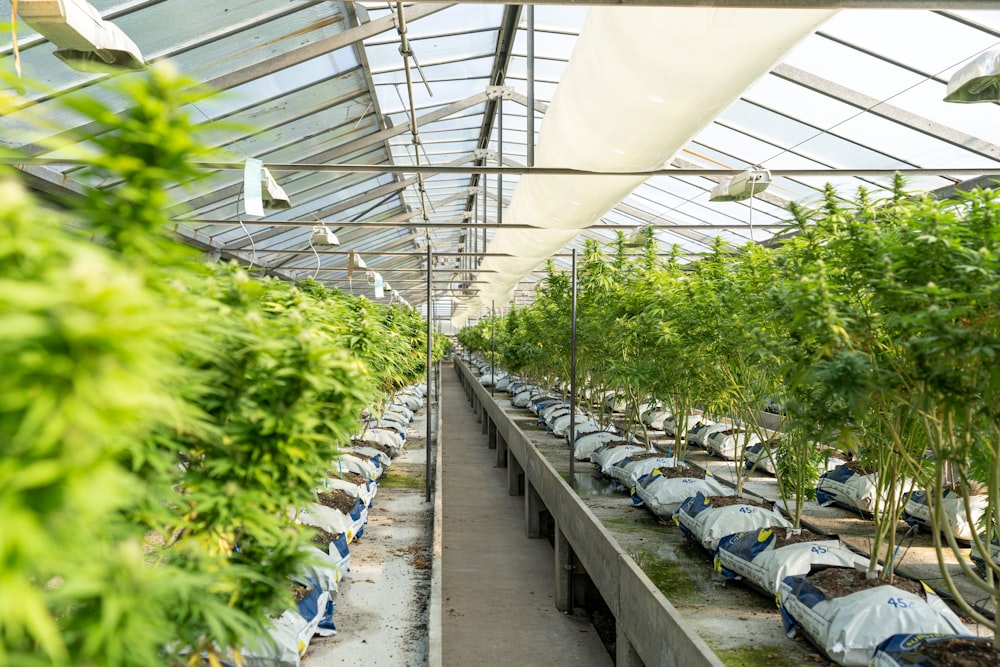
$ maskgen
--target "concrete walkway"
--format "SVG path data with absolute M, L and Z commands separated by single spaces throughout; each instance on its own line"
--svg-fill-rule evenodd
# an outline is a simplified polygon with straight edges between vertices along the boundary
M 495 467 L 496 453 L 487 447 L 487 441 L 451 364 L 442 365 L 442 470 L 443 482 L 442 646 L 443 664 L 475 666 L 584 665 L 599 667 L 613 663 L 589 621 L 558 612 L 554 600 L 554 552 L 547 540 L 525 537 L 523 496 L 508 496 L 506 470 Z

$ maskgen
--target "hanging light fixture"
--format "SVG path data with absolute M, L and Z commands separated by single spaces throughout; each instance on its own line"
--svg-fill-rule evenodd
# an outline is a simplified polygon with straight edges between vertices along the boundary
M 147 65 L 138 47 L 122 30 L 112 23 L 103 19 L 99 11 L 85 0 L 20 0 L 15 6 L 21 18 L 57 47 L 55 55 L 75 70 L 91 73 L 110 73 L 144 69 Z
M 1000 48 L 982 53 L 957 71 L 949 80 L 944 101 L 949 102 L 967 103 L 978 102 L 995 102 L 1000 101 Z
M 710 194 L 709 201 L 716 202 L 725 202 L 746 200 L 764 191 L 771 184 L 771 175 L 769 170 L 756 166 L 736 175 L 718 182 Z
M 262 189 L 262 197 L 263 207 L 268 209 L 279 210 L 291 208 L 290 198 L 281 186 L 280 187 L 267 168 L 262 168 L 262 177 L 261 181 Z
M 333 246 L 339 246 L 340 242 L 335 233 L 324 225 L 314 226 L 311 238 L 312 242 L 320 245 Z

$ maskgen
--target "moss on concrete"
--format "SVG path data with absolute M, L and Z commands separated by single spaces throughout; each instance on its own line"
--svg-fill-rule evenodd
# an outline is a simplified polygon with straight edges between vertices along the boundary
M 700 595 L 697 583 L 685 569 L 684 564 L 662 558 L 647 550 L 640 550 L 629 554 L 636 563 L 664 595 L 669 600 L 674 601 L 696 597 Z
M 425 478 L 423 474 L 412 474 L 404 471 L 394 470 L 391 467 L 382 477 L 378 482 L 379 488 L 406 488 L 421 489 L 425 488 Z
M 800 667 L 803 663 L 803 655 L 789 655 L 789 647 L 781 645 L 767 645 L 763 646 L 747 646 L 738 648 L 716 651 L 717 656 L 727 667 Z
M 648 519 L 643 518 L 603 518 L 602 521 L 606 528 L 613 532 L 629 533 L 642 532 L 649 532 L 653 529 Z

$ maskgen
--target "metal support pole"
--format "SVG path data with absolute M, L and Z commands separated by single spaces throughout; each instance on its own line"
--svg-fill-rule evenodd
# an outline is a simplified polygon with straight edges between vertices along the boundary
M 425 501 L 430 503 L 432 480 L 431 470 L 432 458 L 432 421 L 431 417 L 433 405 L 432 360 L 432 324 L 433 320 L 432 307 L 432 249 L 428 243 L 426 256 L 427 260 L 427 285 L 426 294 L 427 298 L 426 361 L 426 403 L 427 408 L 425 412 L 426 422 L 426 440 L 425 449 L 426 453 L 425 470 Z M 437 407 L 440 411 L 440 399 Z
M 571 305 L 571 325 L 570 388 L 570 418 L 569 433 L 570 445 L 569 478 L 571 488 L 575 488 L 575 473 L 574 469 L 575 455 L 575 429 L 576 399 L 577 393 L 576 389 L 577 335 L 577 274 L 576 251 L 575 247 L 572 251 L 572 259 L 571 288 L 572 292 Z
M 535 133 L 534 129 L 535 113 L 534 107 L 535 103 L 535 64 L 534 60 L 535 50 L 534 11 L 534 5 L 528 4 L 527 9 L 527 98 L 528 102 L 527 109 L 527 166 L 534 167 L 534 149 Z
M 485 226 L 488 222 L 488 179 L 486 175 L 481 175 L 481 182 L 483 187 L 482 210 L 482 218 L 481 223 Z M 474 268 L 479 268 L 479 257 L 476 257 Z M 478 230 L 473 230 L 473 232 L 477 237 L 477 248 L 479 244 Z M 481 249 L 485 252 L 486 246 L 484 242 Z M 484 164 L 487 162 L 486 158 L 484 156 Z
M 503 96 L 501 95 L 498 101 L 497 111 L 498 119 L 498 139 L 497 162 L 498 166 L 503 167 Z M 503 174 L 497 173 L 497 223 L 502 225 L 503 219 Z
M 495 382 L 496 341 L 495 338 L 495 320 L 496 314 L 495 305 L 495 301 L 491 301 L 491 381 L 491 396 L 494 396 Z

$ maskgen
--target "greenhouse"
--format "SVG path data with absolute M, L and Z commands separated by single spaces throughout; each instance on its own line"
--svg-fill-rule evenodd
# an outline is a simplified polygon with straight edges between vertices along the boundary
M 0 58 L 0 665 L 43 666 L 617 665 L 621 666 L 1000 665 L 1000 8 L 994 0 L 687 0 L 379 3 L 306 0 L 10 0 Z

